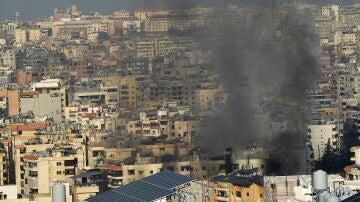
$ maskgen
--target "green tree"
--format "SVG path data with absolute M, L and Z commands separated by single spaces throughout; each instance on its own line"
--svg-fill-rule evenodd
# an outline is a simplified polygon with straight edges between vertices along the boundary
M 329 173 L 343 173 L 346 166 L 353 164 L 349 159 L 354 155 L 350 151 L 351 147 L 360 145 L 358 128 L 351 122 L 346 122 L 344 126 L 344 132 L 343 136 L 340 140 L 340 148 L 334 149 L 331 145 L 330 138 L 326 146 L 323 155 L 319 161 L 315 162 L 316 169 L 321 169 L 326 171 Z
M 340 154 L 335 151 L 331 144 L 330 139 L 328 139 L 323 155 L 320 160 L 320 166 L 322 170 L 324 170 L 329 173 L 336 173 L 338 170 L 338 162 L 340 155 Z

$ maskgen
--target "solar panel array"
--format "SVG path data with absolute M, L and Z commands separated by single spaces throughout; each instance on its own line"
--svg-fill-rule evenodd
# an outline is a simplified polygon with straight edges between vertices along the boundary
M 356 194 L 346 199 L 341 201 L 342 202 L 359 202 L 360 200 L 360 193 Z
M 141 180 L 152 184 L 161 185 L 162 187 L 166 187 L 167 189 L 171 189 L 179 186 L 192 181 L 195 179 L 193 178 L 179 174 L 173 172 L 168 170 L 164 170 L 157 174 L 149 176 Z
M 174 191 L 170 190 L 181 185 L 185 184 L 194 180 L 194 178 L 177 174 L 171 171 L 165 170 L 153 175 L 145 178 L 120 187 L 97 195 L 85 201 L 92 202 L 104 202 L 123 201 L 125 202 L 152 201 L 171 195 Z

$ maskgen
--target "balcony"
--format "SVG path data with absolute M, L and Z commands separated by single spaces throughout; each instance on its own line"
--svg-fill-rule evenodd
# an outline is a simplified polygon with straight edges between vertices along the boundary
M 38 194 L 38 189 L 31 189 L 30 187 L 29 192 L 29 194 Z
M 28 185 L 29 188 L 38 188 L 38 181 L 36 180 L 29 180 L 27 185 Z
M 109 171 L 108 176 L 108 177 L 115 178 L 122 178 L 123 176 L 123 172 L 121 171 Z
M 38 172 L 36 171 L 29 171 L 29 172 L 27 176 L 32 177 L 36 177 L 34 178 L 38 177 Z
M 217 200 L 220 201 L 229 201 L 229 197 L 225 197 L 217 196 Z

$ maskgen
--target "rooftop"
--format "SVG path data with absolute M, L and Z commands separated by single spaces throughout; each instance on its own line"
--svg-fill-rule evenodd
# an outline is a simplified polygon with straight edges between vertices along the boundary
M 135 181 L 129 184 L 122 186 L 118 188 L 107 191 L 97 195 L 87 200 L 89 202 L 95 202 L 100 201 L 104 202 L 121 201 L 127 202 L 128 201 L 154 201 L 171 195 L 175 193 L 174 189 L 189 182 L 194 181 L 194 179 L 190 177 L 178 174 L 167 170 L 165 170 L 158 173 L 150 176 L 140 180 Z

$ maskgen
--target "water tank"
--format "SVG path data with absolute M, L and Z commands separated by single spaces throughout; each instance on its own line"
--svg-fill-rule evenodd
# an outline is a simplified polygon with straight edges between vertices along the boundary
M 313 172 L 312 180 L 313 188 L 317 191 L 322 190 L 326 190 L 328 188 L 327 179 L 327 174 L 326 172 L 321 170 L 316 170 L 318 171 Z
M 52 202 L 66 202 L 66 188 L 64 184 L 59 183 L 55 183 L 54 185 L 53 183 L 52 190 Z
M 326 200 L 326 202 L 340 202 L 340 199 L 338 197 L 334 196 L 329 196 Z

